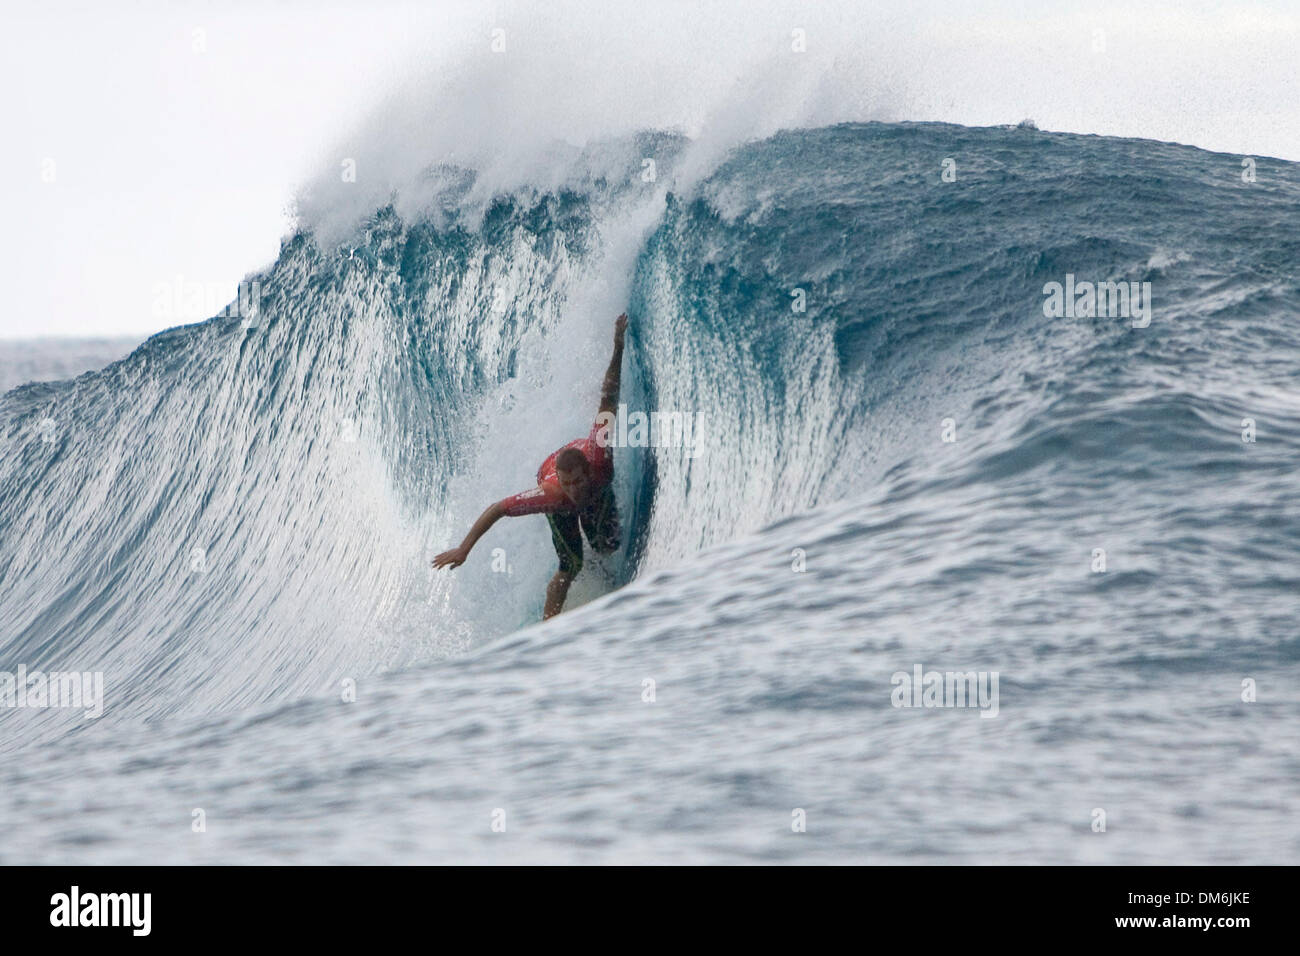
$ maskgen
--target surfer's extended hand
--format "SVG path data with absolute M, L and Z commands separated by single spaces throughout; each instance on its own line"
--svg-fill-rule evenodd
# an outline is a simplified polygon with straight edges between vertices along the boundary
M 488 506 L 475 523 L 461 545 L 437 555 L 432 562 L 433 568 L 441 568 L 445 567 L 456 568 L 465 562 L 476 542 L 491 526 L 505 514 L 499 501 Z
M 620 344 L 622 343 L 628 320 L 626 313 L 617 317 L 615 324 L 615 341 Z
M 433 568 L 441 568 L 445 566 L 455 568 L 464 563 L 468 556 L 468 552 L 463 547 L 457 547 L 437 555 L 432 562 Z

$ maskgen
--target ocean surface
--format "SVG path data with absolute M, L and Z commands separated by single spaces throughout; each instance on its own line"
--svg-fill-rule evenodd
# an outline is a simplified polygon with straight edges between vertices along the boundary
M 742 863 L 1296 864 L 1300 853 L 1300 166 L 1176 145 L 1005 128 L 870 123 L 786 131 L 703 162 L 688 139 L 659 132 L 590 146 L 557 181 L 484 196 L 472 169 L 433 168 L 419 212 L 387 205 L 339 237 L 305 228 L 285 239 L 248 312 L 167 330 L 97 372 L 15 387 L 0 398 L 0 670 L 102 674 L 102 714 L 75 707 L 0 706 L 0 863 Z M 490 502 L 528 487 L 542 457 L 590 428 L 619 310 L 629 313 L 623 413 L 676 414 L 694 430 L 614 450 L 625 545 L 608 559 L 589 557 L 564 615 L 538 622 L 555 559 L 542 517 L 502 520 L 455 572 L 429 568 Z M 1136 282 L 1128 308 L 1051 310 L 1050 287 Z M 918 673 L 973 673 L 992 698 L 926 697 L 904 683 Z M 62 372 L 29 356 L 4 361 L 5 386 Z
M 0 394 L 27 383 L 74 378 L 86 372 L 99 370 L 111 362 L 124 357 L 140 344 L 141 338 L 62 338 L 51 337 L 13 340 L 0 340 Z

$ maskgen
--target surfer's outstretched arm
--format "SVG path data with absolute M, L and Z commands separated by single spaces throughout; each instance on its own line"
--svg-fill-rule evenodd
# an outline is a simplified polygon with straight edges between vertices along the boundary
M 628 320 L 626 314 L 621 314 L 615 321 L 614 351 L 602 385 L 601 403 L 599 411 L 603 413 L 616 414 L 618 404 L 625 331 Z
M 499 501 L 491 505 L 482 513 L 459 546 L 435 556 L 432 567 L 439 568 L 446 566 L 454 568 L 464 563 L 473 547 L 480 537 L 490 529 L 505 513 Z

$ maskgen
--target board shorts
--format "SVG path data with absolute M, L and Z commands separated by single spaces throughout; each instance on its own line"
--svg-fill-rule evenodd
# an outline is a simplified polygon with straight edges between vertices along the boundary
M 547 515 L 552 533 L 552 539 L 559 561 L 559 569 L 562 574 L 576 577 L 583 565 L 583 553 L 582 534 L 597 553 L 607 554 L 616 550 L 620 543 L 620 531 L 617 507 L 611 481 L 594 492 L 593 499 L 580 511 L 555 512 Z

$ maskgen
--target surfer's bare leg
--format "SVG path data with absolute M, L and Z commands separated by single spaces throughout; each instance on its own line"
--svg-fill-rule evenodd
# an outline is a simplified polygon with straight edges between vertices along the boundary
M 559 566 L 557 571 L 548 584 L 543 619 L 549 618 L 561 612 L 571 584 L 583 567 L 583 549 L 579 516 L 571 513 L 555 513 L 547 516 L 552 532 L 552 542 L 556 552 Z
M 573 580 L 573 576 L 562 571 L 557 571 L 548 584 L 543 619 L 547 619 L 561 612 L 566 597 Z

